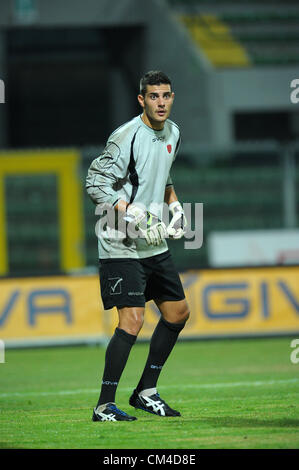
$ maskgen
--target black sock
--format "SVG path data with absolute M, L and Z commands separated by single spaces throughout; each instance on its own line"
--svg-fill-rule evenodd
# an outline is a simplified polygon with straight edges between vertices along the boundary
M 129 356 L 130 351 L 136 340 L 137 336 L 132 335 L 117 327 L 107 347 L 105 357 L 105 366 L 103 375 L 101 391 L 97 406 L 110 402 L 115 402 L 115 397 L 117 386 Z
M 136 389 L 138 393 L 145 389 L 157 387 L 156 386 L 161 370 L 173 348 L 176 342 L 180 332 L 184 327 L 186 323 L 169 323 L 161 317 L 153 333 L 151 340 L 149 353 L 143 373 Z

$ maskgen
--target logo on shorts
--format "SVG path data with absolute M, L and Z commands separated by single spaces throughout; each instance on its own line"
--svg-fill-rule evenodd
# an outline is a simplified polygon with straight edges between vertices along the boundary
M 123 282 L 123 278 L 117 277 L 113 278 L 109 278 L 108 280 L 110 281 L 110 295 L 122 294 L 121 284 L 122 280 Z

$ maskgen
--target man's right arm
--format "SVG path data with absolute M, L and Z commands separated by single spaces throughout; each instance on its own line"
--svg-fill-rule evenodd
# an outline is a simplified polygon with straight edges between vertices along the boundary
M 93 160 L 89 168 L 86 180 L 86 190 L 92 200 L 96 205 L 101 204 L 117 207 L 120 199 L 117 192 L 114 188 L 117 184 L 119 180 L 125 177 L 127 173 L 129 163 L 126 150 L 121 151 L 120 147 L 115 142 L 108 142 L 103 152 L 97 158 Z M 123 204 L 120 204 L 118 209 L 122 210 Z
M 113 207 L 127 223 L 131 225 L 139 234 L 143 238 L 145 238 L 148 244 L 159 245 L 166 236 L 167 233 L 165 224 L 161 221 L 153 214 L 135 204 L 131 204 L 120 198 L 117 192 L 114 188 L 127 174 L 129 162 L 125 156 L 131 153 L 124 147 L 123 153 L 115 142 L 108 142 L 108 143 L 102 154 L 91 163 L 86 180 L 86 189 L 93 202 L 106 210 Z

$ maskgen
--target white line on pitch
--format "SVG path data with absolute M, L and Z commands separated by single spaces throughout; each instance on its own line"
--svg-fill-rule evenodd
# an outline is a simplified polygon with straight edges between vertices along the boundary
M 201 384 L 190 384 L 168 385 L 163 385 L 159 386 L 159 389 L 179 388 L 180 390 L 187 389 L 210 389 L 215 388 L 246 387 L 253 387 L 284 384 L 288 384 L 295 383 L 299 382 L 299 379 L 295 378 L 293 379 L 280 380 L 260 381 L 254 381 L 223 383 Z M 84 393 L 89 394 L 98 393 L 100 389 L 76 389 L 74 390 L 48 391 L 44 392 L 14 392 L 0 393 L 0 398 L 13 397 L 40 396 L 47 396 L 52 395 L 56 396 L 71 395 L 81 394 Z M 120 387 L 120 391 L 126 392 L 132 390 L 132 387 L 128 388 L 129 387 L 124 388 Z

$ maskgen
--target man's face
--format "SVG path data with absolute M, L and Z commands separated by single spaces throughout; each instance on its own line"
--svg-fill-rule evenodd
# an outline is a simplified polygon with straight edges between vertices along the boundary
M 143 119 L 146 124 L 155 129 L 161 129 L 164 127 L 164 123 L 170 114 L 174 98 L 174 94 L 171 90 L 170 84 L 161 84 L 159 85 L 147 85 L 147 90 L 145 96 L 141 95 L 138 95 L 138 100 L 144 111 L 143 114 Z

